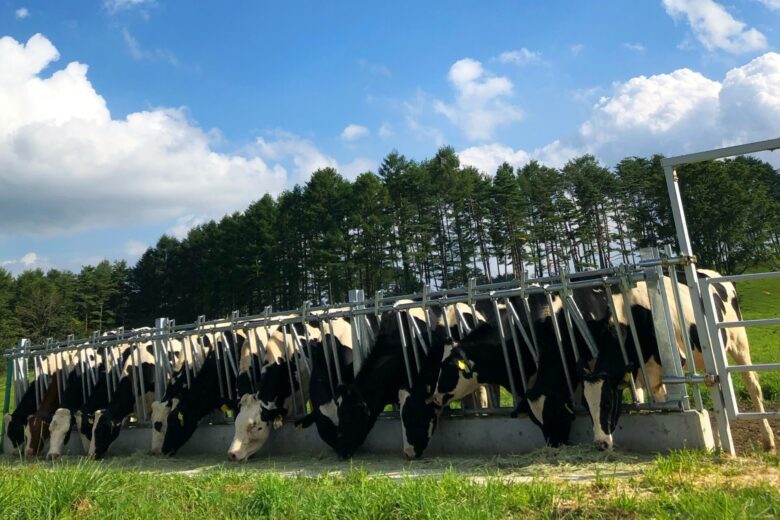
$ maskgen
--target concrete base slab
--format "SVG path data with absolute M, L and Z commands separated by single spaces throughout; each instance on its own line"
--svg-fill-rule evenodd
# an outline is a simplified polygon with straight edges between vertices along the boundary
M 426 452 L 429 456 L 460 455 L 493 455 L 525 453 L 544 446 L 544 440 L 539 429 L 528 419 L 497 416 L 469 417 L 452 417 L 442 420 Z M 665 413 L 661 412 L 626 414 L 622 415 L 614 438 L 616 447 L 636 452 L 653 453 L 685 448 L 714 449 L 714 442 L 709 420 L 706 415 L 695 411 Z M 331 452 L 330 448 L 320 440 L 314 427 L 297 432 L 291 423 L 286 423 L 279 431 L 273 432 L 269 441 L 259 453 L 267 456 L 273 454 L 287 455 L 292 454 L 317 456 Z M 209 454 L 226 455 L 235 428 L 229 424 L 202 425 L 179 453 L 186 455 Z M 402 454 L 401 424 L 397 418 L 383 418 L 378 421 L 361 449 L 362 453 Z M 126 454 L 149 451 L 151 441 L 151 429 L 142 426 L 125 428 L 109 450 L 109 454 Z M 572 432 L 571 441 L 576 444 L 590 444 L 592 440 L 592 428 L 589 416 L 576 417 Z M 83 454 L 81 444 L 75 431 L 71 436 L 67 453 Z M 9 454 L 10 443 L 4 438 L 4 448 Z

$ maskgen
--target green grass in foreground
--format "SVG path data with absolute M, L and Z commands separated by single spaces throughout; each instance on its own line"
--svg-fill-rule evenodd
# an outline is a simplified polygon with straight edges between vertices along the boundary
M 439 476 L 393 478 L 357 469 L 314 477 L 286 477 L 274 472 L 247 471 L 247 466 L 227 470 L 221 468 L 196 474 L 166 474 L 132 471 L 84 460 L 62 463 L 0 466 L 0 515 L 6 518 L 207 518 L 221 517 L 314 518 L 572 518 L 652 517 L 657 518 L 777 518 L 780 514 L 780 491 L 777 486 L 780 464 L 775 456 L 730 461 L 704 452 L 682 451 L 653 461 L 637 476 L 623 480 L 606 472 L 585 483 L 569 483 L 550 477 L 538 477 L 526 482 L 514 482 L 498 473 L 479 478 L 461 475 L 451 470 Z

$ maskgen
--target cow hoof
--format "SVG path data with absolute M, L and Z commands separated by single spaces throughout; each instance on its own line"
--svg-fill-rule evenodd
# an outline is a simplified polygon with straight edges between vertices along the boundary
M 597 441 L 594 443 L 595 447 L 601 451 L 606 451 L 611 449 L 611 446 L 609 442 L 605 440 L 601 440 L 603 441 Z

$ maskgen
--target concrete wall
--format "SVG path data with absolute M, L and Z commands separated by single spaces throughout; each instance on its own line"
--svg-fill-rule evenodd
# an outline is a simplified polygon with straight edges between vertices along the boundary
M 487 417 L 452 417 L 442 420 L 426 452 L 427 455 L 459 455 L 478 454 L 491 455 L 528 452 L 543 446 L 544 442 L 540 430 L 528 418 L 514 419 L 507 417 L 491 416 Z M 709 419 L 696 411 L 686 412 L 623 414 L 614 436 L 616 448 L 640 452 L 663 452 L 684 447 L 712 449 L 714 445 Z M 286 423 L 279 431 L 273 432 L 269 441 L 260 453 L 267 454 L 310 454 L 314 456 L 330 452 L 330 448 L 320 440 L 314 426 L 298 433 L 290 423 Z M 233 427 L 230 423 L 201 426 L 181 451 L 182 454 L 225 454 L 233 436 Z M 397 418 L 379 419 L 361 450 L 365 452 L 402 455 L 401 425 Z M 109 454 L 126 454 L 149 450 L 151 437 L 150 429 L 146 427 L 127 427 L 111 447 Z M 589 444 L 592 440 L 591 418 L 583 415 L 576 418 L 572 433 L 572 443 Z M 78 435 L 73 433 L 69 445 L 69 454 L 81 454 L 82 450 Z M 11 444 L 4 438 L 7 453 Z

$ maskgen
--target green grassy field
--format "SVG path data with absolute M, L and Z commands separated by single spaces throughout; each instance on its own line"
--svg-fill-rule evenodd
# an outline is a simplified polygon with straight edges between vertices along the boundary
M 166 472 L 150 463 L 149 469 L 130 468 L 117 464 L 72 459 L 54 464 L 41 463 L 26 464 L 7 459 L 0 463 L 0 515 L 6 518 L 212 518 L 216 517 L 307 518 L 641 518 L 777 518 L 780 514 L 780 462 L 776 457 L 758 456 L 749 459 L 727 460 L 707 453 L 684 451 L 634 465 L 630 478 L 622 475 L 623 464 L 616 462 L 614 471 L 602 462 L 594 478 L 565 480 L 565 472 L 552 463 L 545 472 L 540 465 L 536 475 L 519 478 L 505 468 L 486 471 L 480 476 L 452 469 L 424 476 L 403 473 L 390 476 L 358 467 L 312 476 L 285 476 L 273 471 L 252 469 L 252 464 L 240 466 L 215 465 L 198 471 Z
M 743 282 L 737 283 L 737 291 L 739 295 L 741 309 L 745 319 L 780 318 L 780 278 L 763 280 Z M 759 363 L 780 362 L 780 326 L 771 327 L 751 327 L 747 328 L 753 363 Z M 776 403 L 780 402 L 780 372 L 765 372 L 760 375 L 762 387 L 766 401 Z M 741 377 L 735 377 L 734 384 L 741 401 L 747 400 L 749 397 L 742 381 Z

